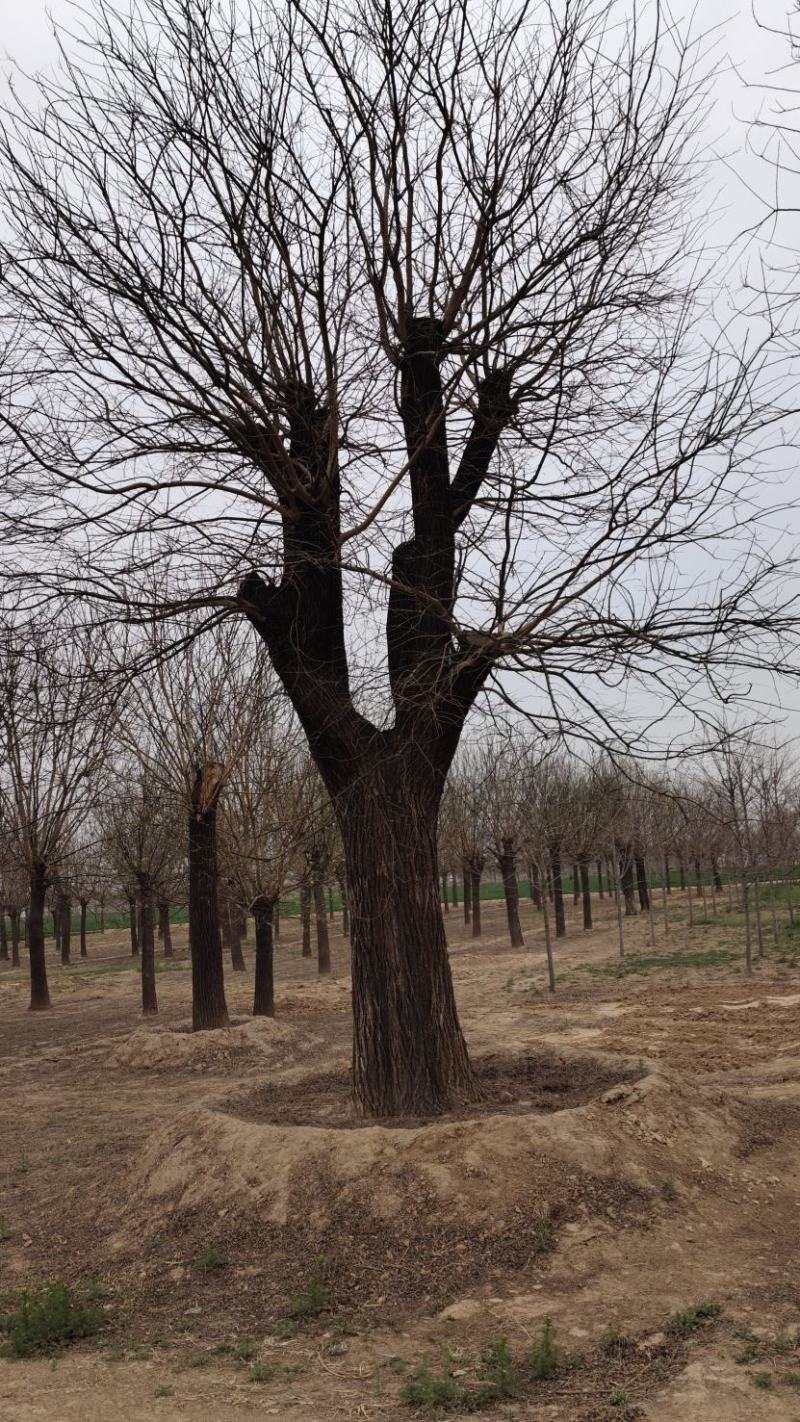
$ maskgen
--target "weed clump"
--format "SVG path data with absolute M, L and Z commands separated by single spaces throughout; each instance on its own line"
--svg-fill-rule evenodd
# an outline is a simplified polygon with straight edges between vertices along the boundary
M 480 1406 L 502 1400 L 512 1400 L 520 1398 L 524 1391 L 524 1377 L 522 1371 L 513 1358 L 509 1349 L 507 1338 L 503 1335 L 491 1345 L 482 1359 L 481 1374 L 482 1381 L 476 1399 L 476 1404 Z
M 104 1319 L 102 1311 L 91 1303 L 73 1296 L 66 1284 L 55 1282 L 37 1292 L 23 1291 L 17 1308 L 0 1320 L 0 1331 L 5 1334 L 7 1341 L 5 1355 L 17 1359 L 29 1358 L 38 1354 L 52 1355 L 67 1343 L 96 1334 L 102 1326 Z
M 460 1405 L 462 1401 L 462 1390 L 448 1369 L 434 1374 L 427 1361 L 424 1361 L 413 1370 L 409 1379 L 400 1391 L 400 1399 L 405 1404 L 418 1407 L 428 1412 L 447 1411 Z
M 199 1270 L 205 1273 L 216 1272 L 226 1267 L 228 1263 L 227 1257 L 214 1241 L 209 1241 L 201 1251 L 197 1258 L 196 1263 Z
M 530 1367 L 532 1376 L 538 1380 L 553 1378 L 561 1371 L 564 1359 L 562 1350 L 555 1344 L 554 1331 L 551 1319 L 545 1318 L 540 1337 L 535 1343 L 530 1356 Z
M 292 1298 L 288 1312 L 288 1317 L 295 1320 L 315 1317 L 331 1308 L 331 1291 L 324 1281 L 323 1274 L 323 1256 L 314 1256 L 306 1284 L 302 1291 Z
M 693 1334 L 708 1320 L 718 1316 L 721 1312 L 721 1306 L 714 1302 L 703 1302 L 697 1305 L 675 1312 L 670 1319 L 668 1327 L 670 1333 L 674 1336 L 684 1338 Z

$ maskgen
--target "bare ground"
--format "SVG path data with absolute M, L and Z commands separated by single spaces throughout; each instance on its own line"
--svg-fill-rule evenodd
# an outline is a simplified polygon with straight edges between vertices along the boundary
M 9 1238 L 0 1243 L 0 1313 L 24 1287 L 58 1278 L 99 1290 L 108 1322 L 105 1331 L 51 1360 L 0 1361 L 0 1422 L 104 1422 L 119 1419 L 212 1422 L 247 1413 L 298 1420 L 414 1417 L 399 1392 L 423 1359 L 476 1404 L 485 1350 L 503 1334 L 523 1367 L 517 1398 L 482 1407 L 481 1417 L 601 1422 L 644 1416 L 654 1422 L 800 1422 L 800 1268 L 797 1242 L 800 1187 L 800 971 L 769 955 L 748 979 L 741 970 L 739 921 L 725 910 L 690 931 L 676 895 L 670 937 L 649 948 L 645 920 L 628 925 L 627 960 L 621 965 L 607 903 L 591 936 L 574 927 L 557 947 L 560 979 L 555 997 L 546 992 L 540 924 L 525 905 L 528 950 L 511 954 L 504 945 L 502 905 L 485 904 L 483 941 L 466 941 L 459 914 L 448 918 L 460 1011 L 484 1088 L 482 1105 L 435 1122 L 361 1124 L 352 1118 L 347 1090 L 350 1031 L 346 944 L 334 933 L 334 977 L 320 983 L 285 921 L 279 951 L 276 1023 L 248 1020 L 251 974 L 227 975 L 235 1027 L 226 1034 L 188 1034 L 189 977 L 180 935 L 176 965 L 158 976 L 160 1016 L 142 1025 L 135 972 L 120 938 L 91 939 L 89 962 L 51 971 L 54 1010 L 27 1014 L 24 975 L 0 969 L 0 1208 Z M 549 1316 L 568 1359 L 557 1378 L 536 1382 L 524 1363 Z M 673 1314 L 707 1300 L 722 1310 L 683 1335 L 669 1324 Z M 321 1257 L 323 1293 L 307 1297 L 315 1257 Z M 226 1263 L 208 1271 L 199 1266 L 210 1243 Z

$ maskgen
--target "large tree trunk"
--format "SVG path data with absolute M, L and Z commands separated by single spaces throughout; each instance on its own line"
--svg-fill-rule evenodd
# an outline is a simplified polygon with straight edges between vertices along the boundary
M 353 1055 L 355 1098 L 364 1112 L 377 1116 L 434 1114 L 475 1093 L 475 1082 L 457 1015 L 440 901 L 436 838 L 438 798 L 414 787 L 407 767 L 390 762 L 359 778 L 338 800 L 337 807 L 347 858 L 347 875 L 350 892 L 354 1034 Z M 396 895 L 396 883 L 403 885 L 403 894 Z
M 509 935 L 512 948 L 519 948 L 525 945 L 519 917 L 519 895 L 514 848 L 511 840 L 505 838 L 502 845 L 502 853 L 499 859 L 504 888 Z
M 560 846 L 555 842 L 550 848 L 550 871 L 552 883 L 552 894 L 556 933 L 556 937 L 565 937 L 566 930 Z
M 582 858 L 579 863 L 579 868 L 581 883 L 583 918 L 583 928 L 588 931 L 592 929 L 592 917 L 589 862 L 587 858 Z
M 44 939 L 44 905 L 46 889 L 46 871 L 44 863 L 37 863 L 32 867 L 30 885 L 30 901 L 28 919 L 28 935 L 31 987 L 30 1010 L 43 1010 L 51 1007 L 47 978 Z
M 87 900 L 82 898 L 80 901 L 80 956 L 85 959 L 88 956 L 87 945 Z
M 308 958 L 312 956 L 311 933 L 311 891 L 307 881 L 303 880 L 300 887 L 300 908 L 302 939 L 302 957 Z
M 254 901 L 253 908 L 255 927 L 255 979 L 253 1015 L 274 1017 L 274 954 L 273 949 L 274 923 L 276 900 L 261 896 Z
M 158 908 L 159 935 L 163 948 L 163 956 L 171 959 L 174 955 L 171 933 L 170 912 L 169 901 L 159 899 Z
M 194 1031 L 224 1028 L 230 1024 L 225 998 L 223 960 L 219 921 L 216 825 L 216 801 L 215 766 L 198 768 L 192 795 L 192 806 L 189 817 L 189 931 L 192 971 L 192 1025 Z
M 141 969 L 142 991 L 142 1010 L 144 1015 L 152 1015 L 158 1012 L 156 985 L 154 921 L 152 887 L 148 874 L 139 874 L 139 885 L 141 916 Z
M 10 911 L 11 931 L 11 959 L 12 967 L 20 967 L 20 909 L 14 908 Z

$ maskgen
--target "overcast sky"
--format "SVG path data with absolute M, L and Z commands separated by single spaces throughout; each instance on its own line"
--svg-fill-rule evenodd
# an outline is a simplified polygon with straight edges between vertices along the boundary
M 726 3 L 722 0 L 700 0 L 696 7 L 681 0 L 672 8 L 679 20 L 691 17 L 692 29 L 697 36 L 705 36 L 705 45 L 715 67 L 705 141 L 710 161 L 709 183 L 703 186 L 701 201 L 707 202 L 714 247 L 731 248 L 744 229 L 757 219 L 760 212 L 756 191 L 769 193 L 769 171 L 748 148 L 749 119 L 775 102 L 775 87 L 797 80 L 797 70 L 789 71 L 790 50 L 784 34 L 793 0 L 758 0 Z M 51 20 L 70 26 L 72 6 L 68 0 L 0 0 L 0 55 L 6 55 L 5 73 L 14 62 L 29 72 L 52 64 L 55 54 Z M 780 694 L 786 719 L 782 733 L 800 737 L 800 691 Z M 775 689 L 763 678 L 757 687 L 762 712 L 774 706 L 776 717 L 779 711 Z M 800 540 L 800 498 L 795 527 Z M 85 0 L 84 9 L 90 9 L 92 0 Z

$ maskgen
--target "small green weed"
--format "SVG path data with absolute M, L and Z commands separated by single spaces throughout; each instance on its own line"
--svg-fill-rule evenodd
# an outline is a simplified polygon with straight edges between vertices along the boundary
M 17 1359 L 26 1358 L 42 1353 L 50 1356 L 67 1343 L 96 1334 L 104 1321 L 102 1311 L 83 1299 L 74 1297 L 65 1283 L 54 1282 L 37 1292 L 24 1291 L 15 1310 L 0 1321 L 0 1329 L 7 1337 L 6 1354 Z
M 554 1332 L 552 1321 L 548 1317 L 544 1321 L 540 1337 L 534 1345 L 530 1357 L 530 1366 L 533 1377 L 539 1380 L 555 1377 L 560 1371 L 563 1365 L 563 1352 L 555 1343 Z
M 433 1372 L 427 1362 L 423 1362 L 414 1369 L 409 1379 L 400 1390 L 400 1398 L 403 1403 L 421 1408 L 429 1412 L 453 1410 L 461 1404 L 463 1395 L 462 1390 L 450 1371 Z
M 622 1406 L 626 1405 L 629 1400 L 628 1395 L 624 1389 L 619 1388 L 614 1390 L 609 1398 L 609 1405 L 613 1407 Z
M 183 1366 L 188 1369 L 199 1369 L 209 1366 L 211 1360 L 208 1354 L 202 1352 L 198 1352 L 189 1355 L 184 1361 Z
M 478 1405 L 485 1405 L 489 1403 L 506 1399 L 516 1399 L 523 1395 L 524 1389 L 523 1374 L 511 1355 L 506 1337 L 502 1336 L 491 1345 L 484 1356 L 481 1367 L 482 1384 L 475 1400 Z
M 604 1331 L 600 1341 L 600 1348 L 602 1352 L 611 1355 L 619 1355 L 629 1347 L 630 1339 L 613 1324 L 609 1324 Z
M 262 1384 L 273 1380 L 278 1371 L 277 1365 L 270 1362 L 259 1361 L 254 1364 L 249 1375 L 249 1382 Z
M 253 1340 L 249 1338 L 243 1338 L 232 1349 L 233 1355 L 236 1360 L 244 1362 L 251 1362 L 256 1356 L 258 1351 L 257 1346 Z
M 755 1386 L 763 1390 L 769 1390 L 772 1386 L 772 1377 L 770 1373 L 765 1371 L 760 1371 L 752 1375 L 752 1380 Z
M 793 1370 L 789 1370 L 782 1373 L 780 1380 L 784 1385 L 791 1387 L 795 1389 L 800 1389 L 800 1372 Z
M 174 1396 L 174 1388 L 167 1384 L 158 1384 L 154 1390 L 154 1397 L 159 1398 L 166 1398 Z
M 209 1241 L 201 1251 L 196 1260 L 196 1265 L 202 1272 L 207 1273 L 218 1271 L 226 1267 L 228 1263 L 227 1257 L 215 1242 Z
M 675 1312 L 670 1319 L 668 1327 L 669 1332 L 678 1337 L 688 1337 L 699 1329 L 705 1321 L 718 1316 L 721 1312 L 721 1306 L 713 1302 L 704 1302 L 697 1305 Z
M 0 1213 L 0 1243 L 7 1241 L 12 1237 L 12 1231 L 8 1222 L 5 1216 Z
M 292 1319 L 313 1318 L 328 1310 L 331 1305 L 331 1293 L 323 1278 L 323 1256 L 314 1256 L 305 1287 L 292 1298 L 287 1316 Z

